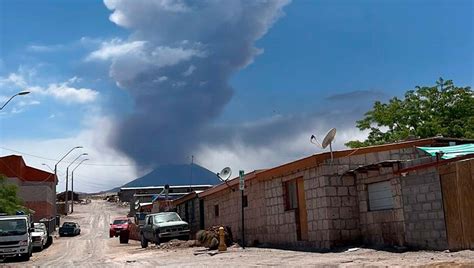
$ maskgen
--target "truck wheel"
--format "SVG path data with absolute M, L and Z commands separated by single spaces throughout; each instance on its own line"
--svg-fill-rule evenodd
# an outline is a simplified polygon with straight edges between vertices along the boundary
M 156 246 L 160 245 L 160 239 L 159 234 L 156 234 L 155 237 L 155 245 L 158 245 Z
M 141 238 L 141 247 L 143 248 L 147 248 L 148 246 L 148 242 L 142 233 Z
M 24 261 L 29 261 L 30 259 L 31 254 L 30 252 L 28 253 L 22 254 L 20 257 L 21 260 Z

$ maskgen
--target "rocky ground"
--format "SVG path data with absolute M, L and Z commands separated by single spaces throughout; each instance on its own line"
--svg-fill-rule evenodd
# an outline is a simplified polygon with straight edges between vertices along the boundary
M 76 205 L 74 213 L 65 219 L 79 222 L 82 230 L 81 235 L 74 237 L 56 238 L 53 245 L 41 252 L 35 253 L 29 262 L 18 262 L 11 260 L 0 264 L 2 266 L 23 267 L 27 266 L 46 267 L 148 267 L 164 266 L 185 267 L 223 267 L 290 266 L 353 267 L 404 267 L 408 266 L 429 267 L 474 267 L 474 251 L 446 252 L 436 252 L 426 251 L 399 253 L 395 253 L 362 248 L 349 251 L 326 253 L 315 253 L 285 250 L 257 248 L 250 248 L 242 249 L 236 246 L 229 247 L 227 253 L 218 253 L 214 251 L 208 251 L 196 245 L 194 241 L 184 242 L 171 241 L 158 247 L 153 245 L 146 249 L 141 248 L 138 241 L 132 241 L 128 244 L 120 244 L 118 238 L 108 238 L 108 232 L 109 224 L 114 217 L 126 215 L 126 208 L 100 200 L 94 200 L 91 204 L 83 205 Z

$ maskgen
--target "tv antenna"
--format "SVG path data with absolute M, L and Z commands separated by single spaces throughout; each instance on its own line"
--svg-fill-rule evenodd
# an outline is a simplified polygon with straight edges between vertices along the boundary
M 325 136 L 321 144 L 317 139 L 315 135 L 312 135 L 310 139 L 310 142 L 314 144 L 323 149 L 327 148 L 329 145 L 331 157 L 331 164 L 333 161 L 333 156 L 332 143 L 335 137 L 336 133 L 336 128 L 331 128 Z
M 232 171 L 230 167 L 225 167 L 221 172 L 216 174 L 219 179 L 220 180 L 225 183 L 228 187 L 230 187 L 227 182 L 230 178 L 232 173 Z

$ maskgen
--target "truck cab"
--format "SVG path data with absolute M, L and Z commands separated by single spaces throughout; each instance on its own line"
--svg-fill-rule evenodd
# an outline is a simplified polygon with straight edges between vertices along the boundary
M 158 245 L 163 240 L 169 240 L 175 238 L 184 240 L 188 240 L 190 231 L 188 223 L 182 220 L 176 212 L 161 212 L 146 215 L 144 225 L 140 229 L 140 233 L 141 247 L 144 248 L 148 247 L 148 242 L 152 242 Z
M 15 257 L 19 256 L 25 261 L 29 260 L 32 254 L 32 242 L 30 233 L 31 229 L 31 221 L 29 216 L 25 215 L 14 215 L 10 216 L 0 216 L 0 258 L 3 259 L 9 257 Z

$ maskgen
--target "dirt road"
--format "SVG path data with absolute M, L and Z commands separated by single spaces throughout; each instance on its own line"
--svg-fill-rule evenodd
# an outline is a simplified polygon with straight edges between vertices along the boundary
M 199 248 L 171 249 L 156 249 L 154 245 L 146 249 L 141 249 L 138 241 L 130 241 L 130 244 L 120 244 L 117 238 L 108 238 L 109 223 L 113 217 L 126 214 L 127 208 L 121 208 L 103 201 L 93 201 L 90 205 L 77 205 L 73 214 L 62 220 L 69 220 L 76 221 L 81 225 L 82 233 L 76 237 L 56 238 L 53 245 L 42 252 L 34 253 L 33 258 L 28 262 L 17 263 L 11 262 L 5 265 L 19 267 L 31 266 L 42 267 L 150 267 L 163 266 L 186 267 L 232 267 L 279 266 L 292 267 L 296 266 L 353 267 L 419 266 L 432 267 L 474 267 L 474 251 L 465 251 L 453 253 L 447 252 L 430 252 L 426 251 L 401 253 L 393 253 L 368 249 L 361 249 L 351 252 L 329 253 L 313 253 L 271 249 L 251 248 L 243 250 L 239 248 L 230 248 L 228 252 L 211 256 L 207 254 L 194 255 Z

